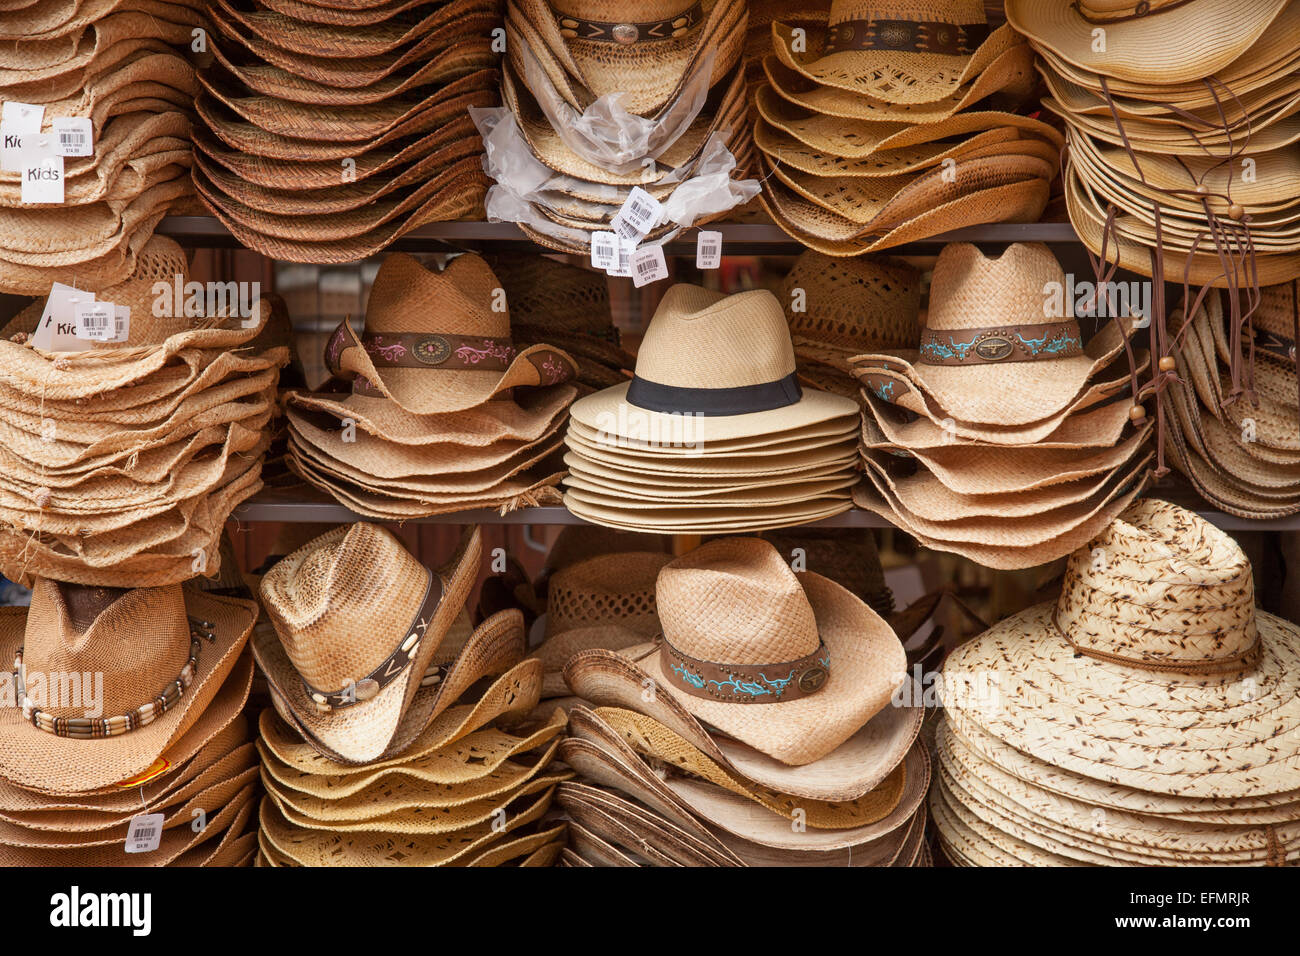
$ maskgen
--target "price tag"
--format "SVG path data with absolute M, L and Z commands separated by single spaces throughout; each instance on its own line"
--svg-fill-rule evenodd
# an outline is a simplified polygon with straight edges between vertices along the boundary
M 639 288 L 645 285 L 668 277 L 668 272 L 662 245 L 652 245 L 639 248 L 632 257 L 632 276 L 635 286 Z
M 721 259 L 722 241 L 722 233 L 717 231 L 701 231 L 697 236 L 696 267 L 702 270 L 710 270 L 719 268 Z
M 594 268 L 604 271 L 616 263 L 620 244 L 619 238 L 614 232 L 604 231 L 597 231 L 592 234 L 591 245 L 591 263 Z
M 110 341 L 114 338 L 116 327 L 114 305 L 110 302 L 99 302 L 92 300 L 78 305 L 74 313 L 75 327 L 75 334 L 77 338 L 95 341 Z
M 613 230 L 624 238 L 639 238 L 644 236 L 659 222 L 662 215 L 662 205 L 640 187 L 634 187 L 612 223 Z
M 10 129 L 7 124 L 0 123 L 0 171 L 13 172 L 20 172 L 28 153 L 28 144 L 32 142 L 38 134 L 22 134 Z
M 94 294 L 60 283 L 53 283 L 42 317 L 33 335 L 32 344 L 39 349 L 56 352 L 65 351 L 81 351 L 87 348 L 85 342 L 76 337 L 76 312 L 79 307 L 94 302 Z
M 114 305 L 114 316 L 115 320 L 114 325 L 115 332 L 114 337 L 109 341 L 116 342 L 126 342 L 129 338 L 131 308 L 128 306 L 122 306 Z
M 125 846 L 125 853 L 132 854 L 153 852 L 159 848 L 163 831 L 164 815 L 160 813 L 139 815 L 131 819 Z
M 14 101 L 5 101 L 0 109 L 0 122 L 14 134 L 38 133 L 41 131 L 45 106 L 29 104 Z
M 53 134 L 56 138 L 56 152 L 65 157 L 87 157 L 93 155 L 93 127 L 89 118 L 75 117 L 61 117 L 53 119 Z
M 42 145 L 36 150 L 24 149 L 24 159 L 20 170 L 21 182 L 21 202 L 25 204 L 62 204 L 65 198 L 64 183 L 64 157 L 47 153 L 49 137 L 41 137 Z
M 636 241 L 619 241 L 617 261 L 606 270 L 608 275 L 618 277 L 630 277 L 632 273 L 632 258 L 636 250 Z

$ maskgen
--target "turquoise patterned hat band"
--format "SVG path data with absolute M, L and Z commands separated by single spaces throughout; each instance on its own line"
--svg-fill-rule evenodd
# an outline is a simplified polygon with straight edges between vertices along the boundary
M 814 652 L 797 660 L 779 663 L 752 665 L 725 664 L 699 660 L 687 655 L 661 637 L 666 658 L 664 671 L 675 689 L 692 696 L 729 703 L 752 704 L 782 703 L 813 695 L 826 687 L 830 678 L 830 653 L 822 641 Z
M 925 329 L 919 347 L 919 363 L 930 365 L 974 365 L 1064 359 L 1084 354 L 1081 333 L 1075 320 L 1052 323 L 953 330 Z

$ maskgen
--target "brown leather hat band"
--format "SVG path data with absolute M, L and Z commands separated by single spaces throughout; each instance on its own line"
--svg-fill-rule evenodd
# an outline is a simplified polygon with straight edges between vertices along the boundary
M 391 333 L 377 334 L 367 333 L 362 336 L 361 341 L 373 364 L 380 368 L 424 368 L 463 369 L 505 371 L 518 353 L 509 338 L 423 333 Z
M 690 8 L 675 16 L 655 21 L 641 22 L 608 22 L 589 20 L 561 14 L 555 15 L 560 34 L 565 38 L 625 45 L 639 42 L 669 39 L 685 35 L 703 20 L 702 3 L 696 2 Z
M 403 640 L 384 661 L 367 675 L 336 691 L 326 692 L 313 687 L 305 678 L 301 678 L 305 690 L 317 708 L 323 712 L 345 708 L 371 699 L 406 672 L 419 652 L 429 626 L 444 594 L 443 584 L 437 575 L 432 573 L 422 603 Z
M 816 694 L 827 685 L 830 675 L 830 655 L 824 643 L 820 643 L 815 652 L 795 661 L 762 665 L 732 665 L 698 660 L 685 654 L 663 638 L 664 671 L 675 690 L 700 698 L 738 704 L 761 704 L 787 702 Z
M 1083 354 L 1082 337 L 1076 322 L 1071 320 L 1057 323 L 954 330 L 924 330 L 919 347 L 919 363 L 930 365 L 969 365 L 1063 359 Z
M 1084 0 L 1073 0 L 1071 5 L 1084 20 L 1096 24 L 1124 22 L 1145 17 L 1152 14 L 1157 14 L 1183 5 L 1190 0 L 1148 0 L 1124 5 L 1113 11 L 1101 11 L 1090 8 Z
M 919 21 L 871 18 L 847 20 L 828 26 L 823 55 L 849 51 L 876 50 L 935 53 L 951 55 L 965 55 L 973 53 L 989 35 L 988 23 L 955 24 L 938 21 Z

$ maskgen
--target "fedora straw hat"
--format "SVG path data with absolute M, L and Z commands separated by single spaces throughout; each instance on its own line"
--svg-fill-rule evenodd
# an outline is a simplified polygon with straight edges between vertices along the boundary
M 1147 499 L 1129 510 L 1086 549 L 1071 556 L 1060 600 L 1015 615 L 950 655 L 944 671 L 958 677 L 983 667 L 1000 671 L 1000 694 L 1034 704 L 1017 708 L 985 707 L 959 699 L 944 704 L 956 729 L 972 724 L 1027 754 L 1084 776 L 1142 790 L 1193 797 L 1227 798 L 1296 790 L 1299 759 L 1289 728 L 1299 722 L 1289 675 L 1298 640 L 1293 626 L 1255 608 L 1251 567 L 1235 542 L 1197 516 L 1169 503 Z M 1086 666 L 1089 680 L 1077 681 L 1079 667 Z M 1176 739 L 1180 746 L 1172 751 L 1165 742 Z
M 330 369 L 354 376 L 354 392 L 382 394 L 413 415 L 452 412 L 473 408 L 515 386 L 556 385 L 573 376 L 577 364 L 556 349 L 536 346 L 517 353 L 509 339 L 509 311 L 492 311 L 499 283 L 483 259 L 471 254 L 459 256 L 441 273 L 430 272 L 409 256 L 400 253 L 386 257 L 370 292 L 364 333 L 359 337 L 345 321 L 325 348 Z M 410 302 L 416 300 L 442 302 L 432 329 L 411 329 Z
M 8 608 L 0 617 L 0 651 L 15 664 L 16 686 L 23 687 L 23 705 L 6 709 L 0 718 L 9 728 L 0 747 L 0 772 L 8 781 L 48 792 L 78 793 L 102 788 L 145 771 L 200 718 L 233 668 L 256 620 L 252 602 L 204 594 L 175 585 L 127 591 L 66 585 L 39 578 L 35 583 L 31 608 Z M 81 700 L 60 675 L 104 674 L 102 702 Z M 147 641 L 142 644 L 139 622 L 150 622 Z
M 1156 0 L 1144 3 L 1127 0 L 1095 0 L 1032 2 L 1028 0 L 1007 0 L 1006 11 L 1009 24 L 1036 44 L 1051 49 L 1059 58 L 1091 72 L 1137 83 L 1174 84 L 1197 80 L 1215 74 L 1232 63 L 1264 35 L 1286 5 L 1285 0 L 1267 0 L 1244 6 L 1217 0 Z M 1107 40 L 1100 50 L 1094 40 L 1094 30 L 1102 29 Z
M 425 671 L 464 604 L 478 563 L 480 546 L 477 528 L 470 530 L 452 560 L 436 573 L 420 566 L 390 532 L 373 525 L 361 523 L 339 528 L 312 541 L 274 566 L 261 580 L 260 593 L 276 634 L 258 633 L 253 649 L 271 684 L 311 735 L 352 763 L 366 762 L 384 754 L 425 678 Z M 339 633 L 353 635 L 345 645 L 337 640 Z

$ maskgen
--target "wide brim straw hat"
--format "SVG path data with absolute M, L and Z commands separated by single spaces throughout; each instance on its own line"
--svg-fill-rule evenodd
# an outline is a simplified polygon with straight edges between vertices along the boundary
M 1007 0 L 1006 13 L 1010 26 L 1071 64 L 1102 75 L 1154 87 L 1192 81 L 1214 75 L 1246 52 L 1267 30 L 1287 4 L 1285 0 L 1262 0 L 1245 6 L 1221 0 L 1198 0 L 1194 3 L 1160 2 L 1148 5 L 1126 2 L 1084 2 L 1075 4 L 1057 0 Z M 1099 50 L 1093 31 L 1104 28 L 1106 41 Z
M 0 720 L 5 732 L 0 742 L 0 772 L 9 781 L 44 792 L 80 793 L 103 788 L 145 772 L 191 728 L 210 705 L 237 661 L 256 620 L 256 605 L 249 601 L 220 597 L 185 587 L 184 600 L 187 613 L 196 620 L 210 622 L 213 641 L 200 649 L 192 683 L 179 700 L 151 723 L 116 737 L 88 740 L 63 737 L 43 731 L 24 718 L 20 707 L 5 708 Z M 24 643 L 29 608 L 0 608 L 0 654 L 11 662 Z M 233 718 L 233 713 L 211 715 L 223 725 Z M 54 588 L 53 583 L 43 580 L 37 587 Z
M 781 297 L 797 356 L 830 363 L 872 350 L 914 348 L 919 336 L 920 274 L 910 264 L 888 258 L 840 260 L 810 250 L 800 255 L 782 283 Z M 800 310 L 795 311 L 796 289 L 803 290 Z
M 390 682 L 373 696 L 354 705 L 325 712 L 319 710 L 274 629 L 264 628 L 254 635 L 253 650 L 273 690 L 313 741 L 318 741 L 349 763 L 362 763 L 382 755 L 389 747 L 406 712 L 412 708 L 430 662 L 438 656 L 439 646 L 449 634 L 468 598 L 478 566 L 481 548 L 477 528 L 462 539 L 456 553 L 446 564 L 435 571 L 441 587 L 441 597 L 428 622 L 415 657 L 411 658 L 409 677 Z M 315 551 L 315 541 L 287 558 L 286 575 L 292 575 L 291 567 L 303 565 Z M 262 588 L 269 586 L 264 576 Z
M 923 716 L 921 708 L 886 706 L 845 741 L 812 764 L 797 766 L 790 765 L 725 734 L 711 734 L 662 681 L 657 681 L 630 658 L 609 651 L 593 650 L 576 653 L 564 668 L 565 679 L 576 695 L 596 706 L 624 707 L 650 716 L 679 735 L 732 774 L 779 792 L 827 801 L 855 799 L 878 785 L 901 761 L 918 734 Z M 649 680 L 657 687 L 653 701 L 644 701 L 642 691 Z

